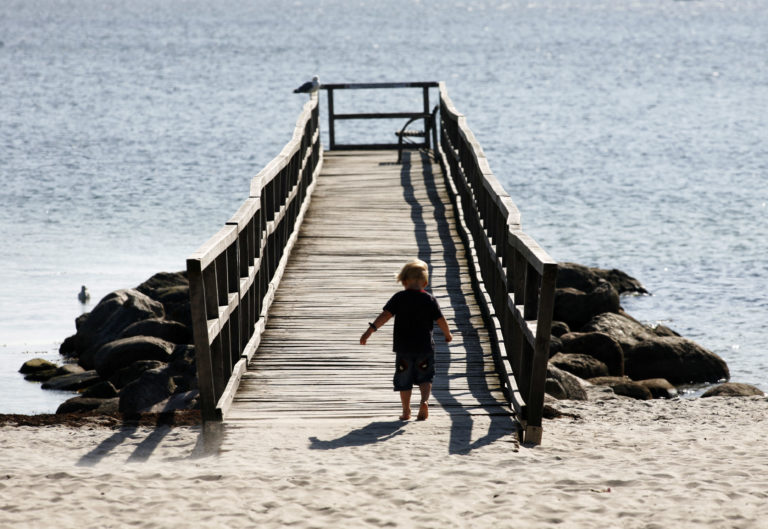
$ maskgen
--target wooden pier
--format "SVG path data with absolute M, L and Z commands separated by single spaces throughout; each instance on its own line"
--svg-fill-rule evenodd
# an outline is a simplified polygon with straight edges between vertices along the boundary
M 521 229 L 517 208 L 489 170 L 482 151 L 441 84 L 439 112 L 428 112 L 428 90 L 438 83 L 402 83 L 395 85 L 327 85 L 330 103 L 334 92 L 344 89 L 418 88 L 424 92 L 424 108 L 397 116 L 425 123 L 422 132 L 398 131 L 398 140 L 411 135 L 425 140 L 400 153 L 401 144 L 346 146 L 323 152 L 319 138 L 319 96 L 313 92 L 299 119 L 292 142 L 252 181 L 250 196 L 228 224 L 188 259 L 201 402 L 204 419 L 257 425 L 261 419 L 365 417 L 390 419 L 399 415 L 399 398 L 392 390 L 393 363 L 391 322 L 373 335 L 366 346 L 359 346 L 359 337 L 390 296 L 401 288 L 393 277 L 406 260 L 419 257 L 430 265 L 430 285 L 455 336 L 448 345 L 437 332 L 437 368 L 430 413 L 456 415 L 515 415 L 524 442 L 541 442 L 541 419 L 556 265 Z M 328 121 L 332 131 L 334 120 L 391 117 L 391 113 L 333 116 L 332 102 Z
M 431 288 L 457 338 L 448 345 L 437 335 L 437 370 L 431 413 L 450 412 L 459 407 L 461 413 L 510 413 L 495 371 L 488 335 L 484 328 L 481 311 L 474 298 L 463 245 L 459 237 L 439 166 L 423 153 L 405 153 L 403 165 L 395 165 L 396 151 L 336 151 L 327 153 L 312 201 L 273 303 L 259 349 L 250 362 L 226 420 L 241 421 L 288 415 L 302 417 L 376 417 L 395 418 L 400 414 L 399 397 L 391 391 L 394 360 L 391 323 L 382 327 L 364 348 L 358 344 L 359 337 L 386 302 L 400 287 L 393 276 L 407 259 L 417 257 L 431 264 Z

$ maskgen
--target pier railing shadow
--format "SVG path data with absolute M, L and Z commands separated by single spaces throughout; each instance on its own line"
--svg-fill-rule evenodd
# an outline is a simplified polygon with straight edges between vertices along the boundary
M 94 466 L 114 453 L 117 448 L 125 443 L 138 440 L 141 435 L 145 435 L 136 445 L 126 462 L 133 463 L 144 462 L 148 460 L 176 424 L 173 412 L 159 414 L 153 419 L 154 424 L 146 424 L 147 418 L 131 416 L 123 417 L 121 426 L 109 437 L 105 439 L 78 460 L 77 466 Z
M 457 216 L 456 226 L 467 250 L 473 289 L 483 311 L 484 319 L 491 341 L 495 363 L 507 398 L 512 405 L 522 428 L 522 441 L 531 444 L 541 444 L 545 386 L 557 269 L 557 264 L 533 239 L 522 231 L 519 211 L 490 169 L 484 153 L 462 114 L 458 112 L 448 96 L 445 83 L 439 83 L 440 98 L 440 121 L 436 155 L 442 167 L 449 196 Z
M 158 414 L 154 424 L 146 424 L 145 419 L 133 418 L 124 419 L 123 423 L 116 429 L 114 433 L 78 459 L 75 466 L 91 467 L 117 455 L 118 448 L 125 444 L 133 444 L 133 450 L 124 463 L 142 463 L 148 461 L 155 453 L 164 440 L 172 431 L 176 427 L 199 429 L 195 445 L 187 455 L 178 456 L 178 460 L 189 458 L 195 459 L 220 455 L 226 432 L 224 423 L 217 421 L 207 421 L 200 425 L 180 424 L 175 423 L 174 414 Z
M 450 345 L 440 339 L 436 340 L 436 383 L 433 387 L 433 397 L 449 415 L 452 424 L 450 434 L 449 453 L 467 453 L 473 449 L 489 444 L 500 438 L 516 432 L 516 426 L 509 409 L 494 403 L 485 410 L 492 420 L 488 431 L 476 441 L 472 442 L 474 421 L 469 410 L 459 402 L 451 388 L 451 381 L 458 376 L 466 379 L 471 396 L 480 403 L 493 401 L 486 376 L 478 377 L 465 374 L 453 375 L 449 373 L 452 362 L 460 361 L 469 366 L 473 364 L 483 364 L 482 349 L 476 325 L 471 320 L 466 297 L 462 288 L 458 252 L 446 214 L 446 206 L 438 193 L 428 154 L 405 152 L 403 156 L 403 164 L 401 172 L 401 184 L 405 201 L 410 206 L 419 258 L 433 266 L 429 273 L 434 284 L 438 279 L 435 273 L 437 260 L 433 258 L 432 244 L 427 236 L 427 227 L 423 212 L 430 211 L 436 224 L 442 256 L 439 267 L 442 273 L 439 277 L 444 282 L 453 315 L 452 327 L 462 339 L 462 345 Z M 427 192 L 427 204 L 421 204 L 414 191 L 413 181 L 416 177 L 421 178 Z M 412 156 L 420 157 L 421 174 L 415 175 L 412 171 Z

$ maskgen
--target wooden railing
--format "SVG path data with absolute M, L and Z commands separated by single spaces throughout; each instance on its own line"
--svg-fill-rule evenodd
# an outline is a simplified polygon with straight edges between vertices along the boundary
M 319 87 L 327 92 L 329 137 L 329 150 L 368 150 L 401 149 L 403 145 L 402 141 L 385 143 L 353 143 L 340 144 L 336 143 L 335 122 L 339 120 L 385 120 L 389 119 L 420 120 L 424 121 L 423 141 L 410 143 L 409 148 L 429 148 L 429 129 L 432 124 L 430 116 L 429 89 L 437 87 L 438 82 L 404 82 L 400 83 L 362 83 L 324 84 Z M 345 114 L 336 113 L 334 109 L 334 92 L 341 90 L 402 89 L 413 89 L 414 87 L 422 90 L 422 107 L 421 111 L 395 112 L 357 113 Z
M 322 165 L 322 147 L 320 142 L 318 96 L 314 92 L 304 107 L 297 121 L 292 139 L 272 161 L 252 179 L 249 196 L 227 224 L 187 259 L 193 329 L 202 415 L 205 421 L 224 419 L 247 365 L 259 345 L 269 309 L 296 238 Z
M 444 84 L 440 82 L 440 135 L 436 154 L 442 166 L 453 204 L 457 212 L 460 233 L 468 248 L 470 266 L 474 267 L 475 289 L 477 297 L 483 308 L 494 351 L 495 362 L 507 397 L 514 408 L 522 427 L 523 442 L 535 444 L 541 443 L 544 394 L 557 268 L 556 262 L 527 235 L 522 231 L 519 211 L 491 171 L 484 154 L 462 114 L 458 112 L 449 98 Z

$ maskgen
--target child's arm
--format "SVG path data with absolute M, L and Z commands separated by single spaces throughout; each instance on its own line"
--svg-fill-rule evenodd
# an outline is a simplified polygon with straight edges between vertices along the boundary
M 449 328 L 446 320 L 444 317 L 440 317 L 437 321 L 437 323 L 444 335 L 446 343 L 452 342 L 452 335 Z
M 387 311 L 382 311 L 378 317 L 374 320 L 373 324 L 377 330 L 379 328 L 392 318 L 393 315 Z M 366 345 L 367 340 L 374 331 L 374 327 L 373 329 L 370 325 L 367 330 L 363 334 L 360 339 L 360 345 Z

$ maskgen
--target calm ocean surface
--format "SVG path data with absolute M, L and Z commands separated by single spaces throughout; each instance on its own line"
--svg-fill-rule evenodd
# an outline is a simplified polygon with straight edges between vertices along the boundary
M 721 355 L 730 365 L 733 380 L 768 388 L 767 320 L 768 234 L 768 6 L 764 0 L 694 1 L 651 0 L 441 1 L 231 1 L 3 0 L 0 11 L 0 412 L 51 412 L 68 395 L 45 392 L 15 373 L 23 360 L 42 355 L 56 360 L 58 343 L 74 331 L 74 318 L 83 311 L 75 295 L 86 284 L 96 301 L 114 289 L 135 286 L 155 272 L 184 269 L 186 257 L 228 219 L 247 194 L 249 179 L 287 143 L 304 98 L 291 90 L 317 72 L 325 82 L 443 80 L 483 146 L 493 169 L 521 209 L 524 228 L 558 260 L 622 269 L 641 280 L 654 296 L 624 299 L 624 307 L 640 320 L 664 323 Z

